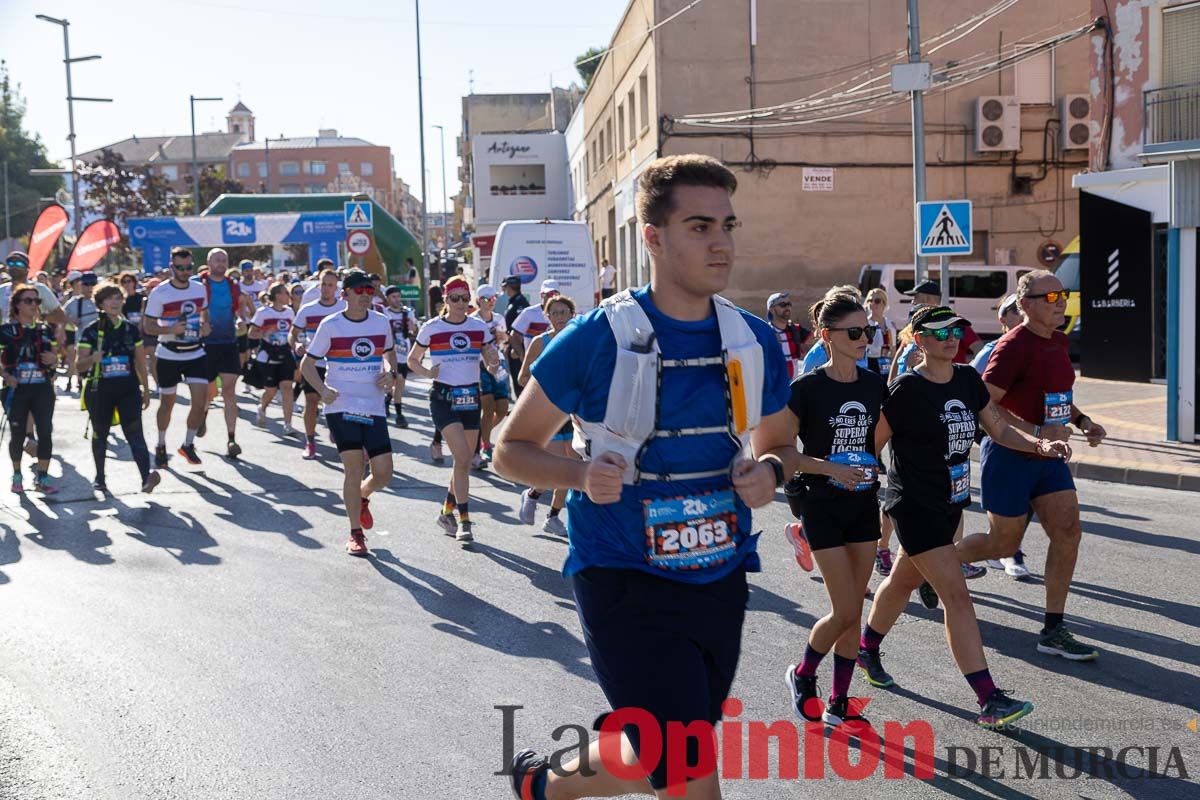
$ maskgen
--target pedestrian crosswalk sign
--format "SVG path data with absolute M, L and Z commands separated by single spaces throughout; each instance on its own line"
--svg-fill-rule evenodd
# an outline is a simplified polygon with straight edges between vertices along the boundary
M 373 228 L 372 211 L 372 205 L 370 201 L 345 201 L 344 206 L 344 227 L 348 230 L 369 230 Z
M 916 245 L 918 255 L 931 256 L 967 255 L 972 253 L 972 206 L 969 200 L 922 202 L 918 204 Z

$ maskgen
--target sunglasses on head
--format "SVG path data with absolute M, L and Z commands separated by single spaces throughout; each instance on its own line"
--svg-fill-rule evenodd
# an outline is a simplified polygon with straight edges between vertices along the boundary
M 924 330 L 919 333 L 925 336 L 934 338 L 940 342 L 946 342 L 951 336 L 957 340 L 961 340 L 965 334 L 961 327 L 956 326 L 949 328 L 944 328 L 937 330 Z
M 470 302 L 470 295 L 456 294 L 450 294 L 452 295 L 447 295 L 446 300 L 449 302 Z
M 1057 303 L 1061 299 L 1065 301 L 1069 299 L 1071 294 L 1070 290 L 1062 289 L 1064 290 L 1052 291 L 1040 294 L 1031 294 L 1026 296 L 1032 298 L 1044 298 L 1048 303 L 1053 304 Z
M 348 290 L 356 294 L 361 295 L 365 294 L 368 295 L 375 295 L 375 289 L 372 285 L 355 286 Z
M 842 328 L 826 328 L 826 330 L 833 331 L 843 331 L 847 333 L 847 336 L 850 341 L 857 341 L 865 335 L 868 343 L 872 343 L 879 326 L 869 325 L 871 326 L 857 326 Z

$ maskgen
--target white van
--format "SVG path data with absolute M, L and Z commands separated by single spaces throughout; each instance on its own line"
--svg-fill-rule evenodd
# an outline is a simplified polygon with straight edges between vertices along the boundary
M 521 276 L 523 292 L 534 304 L 538 301 L 539 288 L 543 280 L 551 278 L 557 282 L 561 293 L 572 298 L 578 314 L 585 314 L 599 304 L 598 276 L 590 232 L 583 221 L 507 221 L 500 224 L 495 237 L 488 281 L 498 292 L 497 311 L 502 314 L 508 300 L 501 289 L 501 281 L 511 275 Z
M 949 305 L 971 322 L 976 333 L 985 336 L 998 336 L 1001 332 L 997 314 L 1000 302 L 1008 295 L 1016 292 L 1017 282 L 1022 275 L 1036 268 L 1025 266 L 1010 266 L 975 264 L 951 264 Z M 887 317 L 898 329 L 907 325 L 912 299 L 903 293 L 911 290 L 916 283 L 913 263 L 899 264 L 866 264 L 860 269 L 859 286 L 864 295 L 871 289 L 878 287 L 885 289 L 888 299 Z M 929 280 L 938 281 L 940 277 L 940 268 L 932 263 L 928 268 Z

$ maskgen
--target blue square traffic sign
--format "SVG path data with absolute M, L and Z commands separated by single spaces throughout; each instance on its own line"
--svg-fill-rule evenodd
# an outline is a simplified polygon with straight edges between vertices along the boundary
M 972 231 L 972 208 L 970 200 L 951 200 L 922 202 L 918 204 L 916 245 L 918 255 L 929 256 L 967 255 L 973 253 Z
M 372 201 L 345 201 L 344 206 L 344 227 L 348 230 L 369 230 L 373 228 L 372 215 Z

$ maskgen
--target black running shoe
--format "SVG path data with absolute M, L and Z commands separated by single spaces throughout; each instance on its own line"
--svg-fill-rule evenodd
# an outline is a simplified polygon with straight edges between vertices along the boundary
M 831 697 L 830 701 L 820 719 L 826 724 L 832 727 L 837 727 L 845 723 L 856 723 L 869 727 L 869 722 L 865 717 L 850 709 L 849 698 L 845 696 Z
M 109 492 L 106 483 L 103 479 L 98 479 L 93 482 L 93 490 L 101 493 L 107 495 Z
M 976 719 L 978 725 L 986 729 L 993 730 L 1004 727 L 1027 715 L 1033 711 L 1033 704 L 1027 701 L 1022 701 L 1011 698 L 1008 691 L 995 689 L 989 697 L 982 710 Z
M 789 665 L 786 678 L 791 695 L 792 705 L 798 715 L 810 722 L 816 722 L 821 719 L 819 697 L 816 676 L 802 676 L 797 673 L 797 665 Z
M 937 608 L 939 604 L 939 598 L 934 588 L 927 582 L 923 582 L 918 589 L 918 594 L 923 605 L 928 609 L 932 610 Z
M 894 684 L 893 678 L 882 666 L 881 660 L 882 652 L 878 650 L 871 650 L 860 648 L 857 659 L 857 663 L 862 670 L 868 683 L 875 687 L 886 688 Z
M 198 465 L 202 463 L 201 460 L 196 452 L 194 444 L 187 444 L 180 446 L 177 452 L 184 457 L 187 462 L 192 465 Z
M 515 797 L 519 800 L 534 800 L 533 787 L 538 777 L 549 769 L 549 760 L 537 754 L 532 750 L 524 750 L 517 753 L 513 758 L 510 766 L 512 786 Z
M 165 446 L 157 446 L 155 452 L 155 464 L 156 468 L 167 468 L 169 457 Z

